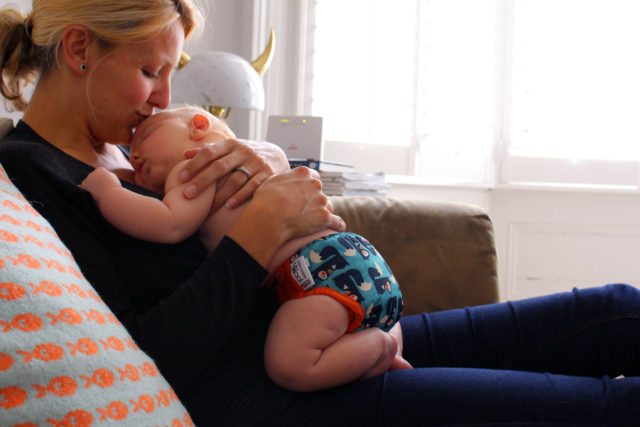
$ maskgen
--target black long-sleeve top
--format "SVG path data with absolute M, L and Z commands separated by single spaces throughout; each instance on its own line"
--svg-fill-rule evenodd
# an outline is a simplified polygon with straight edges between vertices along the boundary
M 19 122 L 16 127 L 0 144 L 0 162 L 15 184 L 32 204 L 51 224 L 77 260 L 82 272 L 138 343 L 157 363 L 161 371 L 181 397 L 189 395 L 189 389 L 203 389 L 203 381 L 210 381 L 211 389 L 215 389 L 215 378 L 232 374 L 240 381 L 236 371 L 247 367 L 256 372 L 261 370 L 263 341 L 269 321 L 275 310 L 273 298 L 259 287 L 268 272 L 230 238 L 226 238 L 209 254 L 194 236 L 178 244 L 159 244 L 138 240 L 119 231 L 106 222 L 90 194 L 77 186 L 94 168 L 64 153 L 40 137 L 25 122 Z M 159 196 L 128 182 L 122 182 L 126 188 L 148 195 Z

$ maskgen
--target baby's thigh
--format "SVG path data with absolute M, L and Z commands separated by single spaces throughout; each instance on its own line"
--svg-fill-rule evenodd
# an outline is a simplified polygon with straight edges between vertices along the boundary
M 282 304 L 276 313 L 270 325 L 265 351 L 290 352 L 296 348 L 313 350 L 323 349 L 345 334 L 349 321 L 349 311 L 340 303 L 327 295 L 310 295 L 305 297 L 289 300 Z

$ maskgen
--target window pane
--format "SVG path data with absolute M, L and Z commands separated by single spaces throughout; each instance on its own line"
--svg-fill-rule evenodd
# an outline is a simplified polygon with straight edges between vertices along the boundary
M 510 152 L 514 155 L 612 160 L 619 159 L 640 159 L 640 128 L 637 124 L 640 117 L 640 15 L 640 2 L 636 0 L 514 0 L 512 86 L 510 142 Z
M 329 140 L 377 143 L 406 146 L 410 143 L 414 117 L 416 31 L 416 1 L 346 0 L 318 0 L 315 9 L 316 26 L 315 30 L 312 114 L 324 116 L 324 137 Z
M 433 0 L 421 2 L 420 36 L 417 122 L 417 137 L 420 149 L 420 163 L 419 174 L 449 181 L 486 181 L 487 177 L 489 157 L 495 136 L 496 99 L 495 92 L 497 9 L 496 1 L 490 0 Z
M 328 140 L 405 146 L 417 154 L 414 164 L 418 175 L 449 181 L 486 181 L 489 158 L 495 135 L 496 52 L 497 10 L 496 0 L 406 0 L 400 1 L 378 0 L 317 0 L 315 11 L 316 15 L 312 114 L 324 116 L 325 122 L 324 136 Z

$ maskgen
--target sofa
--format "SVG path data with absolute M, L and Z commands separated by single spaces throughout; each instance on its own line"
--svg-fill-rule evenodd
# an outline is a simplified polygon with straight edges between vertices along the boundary
M 0 426 L 79 425 L 128 425 L 193 426 L 191 418 L 152 360 L 141 350 L 82 274 L 72 255 L 49 224 L 20 193 L 0 165 Z M 400 284 L 405 302 L 405 314 L 448 309 L 494 302 L 498 299 L 495 250 L 492 225 L 486 213 L 478 207 L 463 204 L 357 197 L 332 197 L 336 212 L 344 218 L 349 230 L 366 236 L 384 255 Z M 0 121 L 0 135 L 12 127 L 10 123 Z
M 482 208 L 467 204 L 451 202 L 440 202 L 363 197 L 335 197 L 331 198 L 336 212 L 345 220 L 348 230 L 366 237 L 382 253 L 401 287 L 405 306 L 403 314 L 438 311 L 498 302 L 497 262 L 493 228 L 490 218 Z

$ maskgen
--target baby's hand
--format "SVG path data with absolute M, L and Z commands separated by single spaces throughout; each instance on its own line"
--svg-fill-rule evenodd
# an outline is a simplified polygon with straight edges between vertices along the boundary
M 393 365 L 398 355 L 398 343 L 394 336 L 374 327 L 362 332 L 375 332 L 380 338 L 380 343 L 382 346 L 378 361 L 363 375 L 362 379 L 365 379 L 382 374 L 388 370 L 392 370 Z
M 413 368 L 413 366 L 407 361 L 404 358 L 398 351 L 395 356 L 388 369 L 389 370 L 414 369 Z
M 395 340 L 398 344 L 396 353 L 394 358 L 390 366 L 389 365 L 389 370 L 409 369 L 413 368 L 411 364 L 403 358 L 403 338 L 402 334 L 401 325 L 398 321 L 392 328 L 389 333 Z
M 98 167 L 85 178 L 80 185 L 80 187 L 88 191 L 97 199 L 102 191 L 109 188 L 116 187 L 121 187 L 121 182 L 115 174 L 102 167 Z

